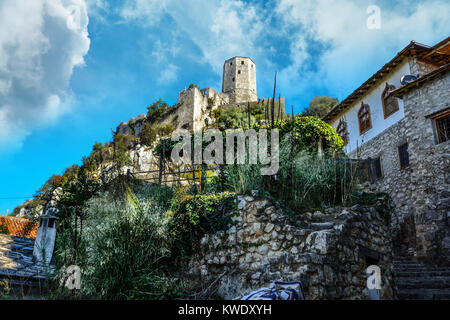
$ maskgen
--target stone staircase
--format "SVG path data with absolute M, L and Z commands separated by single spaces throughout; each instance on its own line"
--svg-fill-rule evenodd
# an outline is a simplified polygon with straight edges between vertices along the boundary
M 400 300 L 450 300 L 450 267 L 443 267 L 431 266 L 403 258 L 398 258 L 393 261 L 394 265 L 394 269 L 395 283 L 397 287 L 397 298 Z

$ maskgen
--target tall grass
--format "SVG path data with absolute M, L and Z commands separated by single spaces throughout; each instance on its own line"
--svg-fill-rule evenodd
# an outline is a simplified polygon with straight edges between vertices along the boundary
M 225 189 L 240 194 L 247 194 L 254 190 L 257 190 L 281 200 L 294 210 L 308 210 L 316 208 L 322 208 L 339 205 L 346 205 L 352 202 L 356 188 L 356 180 L 352 168 L 343 156 L 338 157 L 332 154 L 319 154 L 310 150 L 292 151 L 289 140 L 285 139 L 280 142 L 279 172 L 274 176 L 262 176 L 260 172 L 262 165 L 225 165 Z M 212 184 L 217 187 L 219 176 Z
M 104 299 L 158 299 L 171 297 L 179 293 L 179 280 L 170 276 L 170 252 L 171 240 L 169 235 L 167 219 L 165 214 L 170 194 L 165 188 L 157 187 L 148 187 L 139 189 L 137 194 L 128 189 L 126 201 L 118 201 L 108 191 L 88 201 L 86 211 L 87 215 L 81 243 L 78 262 L 82 270 L 82 283 L 81 294 L 85 297 Z M 58 245 L 58 255 L 67 254 L 66 249 L 70 247 L 70 239 L 61 235 Z

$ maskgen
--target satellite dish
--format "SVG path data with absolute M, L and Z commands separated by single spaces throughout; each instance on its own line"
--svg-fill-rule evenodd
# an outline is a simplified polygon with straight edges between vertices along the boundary
M 413 75 L 406 75 L 402 76 L 400 81 L 402 85 L 405 85 L 418 79 L 418 77 Z

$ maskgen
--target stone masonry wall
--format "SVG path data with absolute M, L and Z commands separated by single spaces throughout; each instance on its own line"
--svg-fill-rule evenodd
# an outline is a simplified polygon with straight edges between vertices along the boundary
M 212 281 L 223 275 L 218 282 L 218 294 L 226 299 L 237 298 L 259 288 L 269 286 L 272 281 L 302 281 L 307 299 L 367 299 L 366 278 L 365 270 L 369 264 L 377 264 L 382 272 L 382 285 L 381 296 L 384 300 L 393 298 L 391 265 L 392 251 L 389 228 L 374 207 L 360 207 L 327 209 L 325 213 L 320 212 L 300 214 L 295 222 L 288 218 L 279 204 L 268 199 L 238 196 L 237 200 L 240 215 L 233 218 L 236 223 L 226 232 L 220 232 L 212 236 L 207 235 L 201 239 L 201 252 L 191 259 L 189 267 L 191 276 L 207 281 Z
M 411 90 L 403 97 L 405 113 L 404 119 L 361 146 L 357 152 L 353 152 L 350 157 L 374 158 L 381 157 L 383 178 L 377 181 L 374 187 L 390 194 L 396 207 L 391 223 L 396 253 L 402 256 L 414 256 L 427 262 L 442 264 L 448 264 L 450 255 L 449 213 L 450 205 L 450 141 L 436 144 L 433 128 L 433 122 L 425 116 L 449 107 L 450 95 L 449 74 L 447 73 Z M 407 168 L 401 169 L 399 163 L 398 146 L 408 142 L 409 164 Z
M 410 68 L 411 72 L 412 75 L 417 76 L 422 76 L 433 71 L 437 69 L 438 67 L 432 65 L 424 62 L 420 61 L 413 57 L 411 57 L 409 61 Z
M 446 264 L 450 264 L 450 231 L 449 227 L 450 197 L 450 141 L 438 144 L 435 135 L 432 121 L 427 116 L 450 107 L 450 72 L 446 73 L 407 92 L 403 98 L 405 106 L 405 129 L 408 133 L 408 139 L 410 160 L 411 184 L 417 185 L 412 200 L 416 229 L 417 255 L 432 261 Z
M 224 62 L 223 70 L 222 91 L 230 96 L 230 103 L 252 102 L 257 100 L 256 77 L 256 65 L 250 58 L 242 57 L 235 57 Z

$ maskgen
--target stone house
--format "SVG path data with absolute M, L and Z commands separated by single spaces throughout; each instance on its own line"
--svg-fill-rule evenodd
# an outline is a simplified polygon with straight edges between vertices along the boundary
M 450 37 L 432 47 L 413 41 L 324 117 L 325 121 L 334 126 L 345 142 L 345 150 L 350 158 L 372 158 L 371 164 L 366 168 L 375 178 L 374 188 L 390 194 L 396 207 L 391 223 L 396 256 L 413 257 L 425 262 L 448 265 L 450 254 L 450 156 Z

